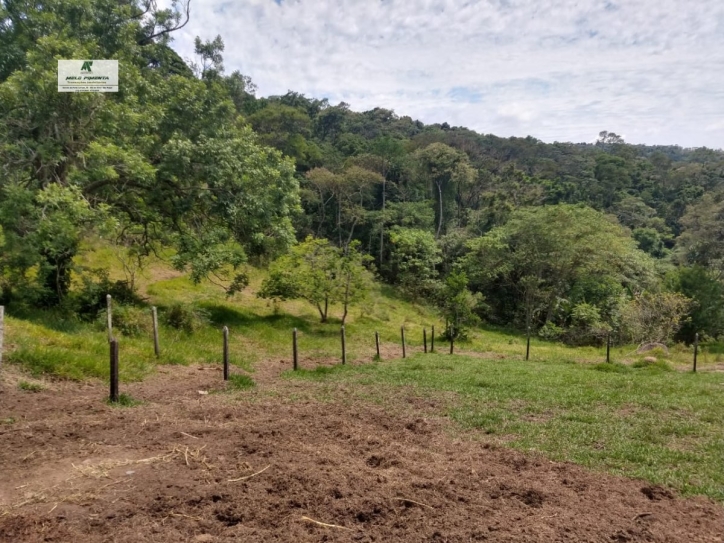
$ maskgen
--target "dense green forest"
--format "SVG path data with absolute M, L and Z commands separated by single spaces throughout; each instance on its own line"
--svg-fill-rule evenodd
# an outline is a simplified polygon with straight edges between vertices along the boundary
M 81 269 L 75 257 L 97 238 L 123 249 L 128 270 L 137 269 L 150 254 L 165 257 L 195 280 L 211 279 L 231 295 L 247 286 L 246 266 L 272 266 L 260 295 L 275 299 L 302 298 L 316 305 L 324 322 L 328 303 L 354 304 L 372 278 L 397 286 L 401 295 L 435 304 L 452 325 L 447 333 L 464 337 L 466 327 L 481 323 L 531 329 L 542 337 L 580 344 L 599 342 L 611 330 L 627 341 L 691 341 L 696 332 L 715 339 L 724 333 L 724 151 L 627 144 L 613 132 L 602 131 L 595 143 L 545 143 L 534 138 L 502 138 L 444 124 L 428 125 L 383 108 L 363 112 L 291 91 L 282 96 L 258 97 L 251 77 L 223 68 L 223 39 L 196 40 L 196 60 L 184 62 L 171 47 L 173 33 L 188 20 L 188 3 L 164 11 L 148 0 L 54 0 L 38 3 L 22 0 L 0 0 L 0 301 L 17 312 L 27 306 L 52 308 L 94 319 L 108 290 L 129 303 L 134 301 L 133 281 L 112 284 L 102 270 Z M 57 59 L 119 59 L 120 92 L 106 94 L 57 92 Z

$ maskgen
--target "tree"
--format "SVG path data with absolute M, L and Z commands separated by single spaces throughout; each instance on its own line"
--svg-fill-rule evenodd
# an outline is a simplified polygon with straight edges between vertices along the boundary
M 446 217 L 452 213 L 453 205 L 457 202 L 458 216 L 460 222 L 461 194 L 474 178 L 474 172 L 465 154 L 441 143 L 434 143 L 418 151 L 415 156 L 418 163 L 421 175 L 430 182 L 436 203 L 436 239 L 443 233 Z
M 346 250 L 333 246 L 327 239 L 315 239 L 310 236 L 303 242 L 293 247 L 289 253 L 280 257 L 270 266 L 269 277 L 265 279 L 258 294 L 262 298 L 281 300 L 302 299 L 312 304 L 318 311 L 322 323 L 327 322 L 329 306 L 340 302 L 343 306 L 342 325 L 346 321 L 349 306 L 364 298 L 368 290 L 371 274 L 365 267 L 372 258 L 358 252 L 357 244 L 351 244 Z
M 194 280 L 219 273 L 229 265 L 237 266 L 250 255 L 275 254 L 294 240 L 290 216 L 298 210 L 298 188 L 292 163 L 275 151 L 260 144 L 251 129 L 240 125 L 222 77 L 221 39 L 199 44 L 199 52 L 206 60 L 202 81 L 165 64 L 170 33 L 182 26 L 189 6 L 174 1 L 170 10 L 156 10 L 154 2 L 133 0 L 119 4 L 105 0 L 53 1 L 40 5 L 6 1 L 0 8 L 0 42 L 12 40 L 25 55 L 0 81 L 0 191 L 14 185 L 30 191 L 28 215 L 42 217 L 34 226 L 19 228 L 10 209 L 1 220 L 18 239 L 17 249 L 30 242 L 46 221 L 40 196 L 51 184 L 73 193 L 92 210 L 103 210 L 122 227 L 137 232 L 131 238 L 140 256 L 153 252 L 161 244 L 175 246 L 177 267 L 190 269 Z M 109 94 L 57 92 L 57 58 L 118 58 L 123 91 Z M 40 267 L 62 279 L 81 244 L 69 242 L 64 251 L 43 252 Z M 71 240 L 87 235 L 86 222 L 74 217 L 65 223 Z M 56 281 L 62 295 L 66 279 Z
M 392 281 L 401 285 L 404 290 L 411 295 L 424 295 L 432 292 L 436 289 L 438 275 L 437 266 L 442 262 L 441 251 L 436 242 L 434 236 L 431 232 L 417 229 L 395 227 L 390 233 L 390 247 L 389 270 Z
M 678 293 L 656 293 L 645 291 L 638 294 L 622 308 L 622 330 L 627 338 L 636 343 L 654 342 L 665 343 L 669 342 L 680 328 L 691 305 L 691 300 Z
M 447 276 L 438 292 L 438 305 L 448 324 L 446 334 L 448 338 L 459 339 L 466 339 L 470 326 L 479 323 L 480 319 L 475 313 L 476 308 L 482 304 L 484 298 L 481 293 L 472 293 L 468 288 L 468 278 L 463 270 L 455 270 Z
M 599 137 L 596 143 L 607 144 L 621 144 L 625 143 L 623 137 L 618 135 L 613 132 L 609 132 L 604 130 L 599 133 Z
M 704 194 L 699 202 L 688 207 L 685 214 L 681 219 L 683 231 L 677 242 L 677 250 L 680 260 L 686 263 L 699 265 L 709 268 L 717 279 L 724 279 L 724 192 Z
M 468 243 L 469 253 L 462 262 L 475 287 L 485 295 L 487 301 L 505 322 L 515 321 L 527 323 L 535 320 L 541 324 L 557 320 L 559 324 L 565 324 L 571 317 L 572 306 L 564 315 L 559 314 L 563 301 L 569 298 L 575 285 L 584 278 L 592 276 L 613 278 L 616 282 L 634 293 L 655 282 L 653 261 L 638 249 L 629 232 L 609 217 L 590 208 L 562 204 L 554 206 L 516 210 L 507 223 Z
M 675 337 L 692 344 L 696 333 L 714 338 L 724 335 L 724 285 L 716 279 L 711 271 L 701 266 L 691 266 L 673 270 L 667 275 L 666 286 L 672 291 L 691 299 L 691 305 L 689 309 L 689 318 L 684 320 L 682 325 Z

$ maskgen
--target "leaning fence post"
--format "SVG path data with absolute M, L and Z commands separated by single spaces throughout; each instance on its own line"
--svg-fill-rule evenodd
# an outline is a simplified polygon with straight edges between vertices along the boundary
M 342 357 L 342 364 L 345 365 L 346 363 L 346 345 L 345 328 L 343 325 L 341 328 L 341 335 Z
M 526 351 L 526 355 L 525 360 L 527 361 L 529 360 L 530 352 L 530 326 L 528 326 L 527 329 L 527 334 Z
M 435 333 L 435 329 L 434 324 L 431 328 L 431 347 L 430 352 L 433 353 L 434 353 L 434 345 Z
M 402 326 L 401 329 L 401 333 L 402 353 L 402 359 L 406 358 L 406 354 L 405 337 L 404 326 Z
M 298 367 L 298 359 L 297 336 L 297 330 L 298 329 L 294 328 L 293 333 L 293 370 L 297 371 Z
M 116 403 L 119 399 L 119 345 L 117 339 L 110 339 L 110 402 Z
M 4 306 L 0 306 L 0 367 L 2 363 L 3 350 L 4 332 Z
M 694 374 L 697 370 L 697 359 L 698 349 L 699 339 L 699 335 L 697 332 L 695 335 L 694 348 L 693 369 Z
M 379 335 L 378 331 L 375 331 L 375 335 L 376 351 L 376 356 L 379 361 L 381 359 L 380 354 L 380 348 Z
M 427 353 L 427 337 L 426 330 L 427 329 L 423 328 L 423 339 L 424 349 L 424 353 Z
M 107 320 L 108 338 L 109 342 L 113 340 L 112 323 L 112 298 L 110 294 L 107 294 L 106 298 L 107 304 Z
M 154 306 L 152 309 L 153 334 L 155 356 L 158 358 L 160 355 L 159 336 L 158 329 L 158 325 L 157 308 Z
M 223 326 L 223 377 L 224 381 L 227 381 L 229 376 L 229 348 L 228 341 L 229 331 L 227 326 Z

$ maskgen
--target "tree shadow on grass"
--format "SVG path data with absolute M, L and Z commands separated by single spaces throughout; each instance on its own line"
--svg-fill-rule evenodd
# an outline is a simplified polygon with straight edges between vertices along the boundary
M 264 315 L 264 316 L 242 311 L 226 305 L 216 304 L 203 304 L 203 309 L 207 311 L 212 324 L 216 326 L 230 326 L 250 328 L 271 328 L 277 330 L 287 330 L 291 333 L 294 328 L 301 332 L 317 336 L 330 336 L 339 334 L 338 323 L 330 322 L 325 324 L 317 321 L 313 322 L 308 319 L 288 314 Z
M 19 309 L 17 310 L 8 311 L 8 315 L 19 320 L 23 320 L 42 327 L 58 332 L 70 334 L 76 333 L 86 329 L 93 324 L 92 321 L 84 321 L 76 317 L 70 316 L 59 311 L 34 309 L 30 310 Z

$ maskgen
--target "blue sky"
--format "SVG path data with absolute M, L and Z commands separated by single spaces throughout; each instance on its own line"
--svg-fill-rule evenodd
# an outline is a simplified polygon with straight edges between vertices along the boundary
M 502 136 L 532 136 L 547 141 L 592 142 L 601 130 L 617 132 L 629 142 L 724 148 L 724 0 L 241 0 L 191 0 L 191 23 L 175 34 L 174 48 L 185 58 L 194 60 L 193 41 L 197 35 L 206 40 L 220 34 L 227 45 L 224 54 L 226 71 L 240 70 L 258 84 L 258 95 L 282 94 L 291 89 L 314 97 L 347 102 L 356 112 L 381 106 L 429 123 L 444 122 Z

